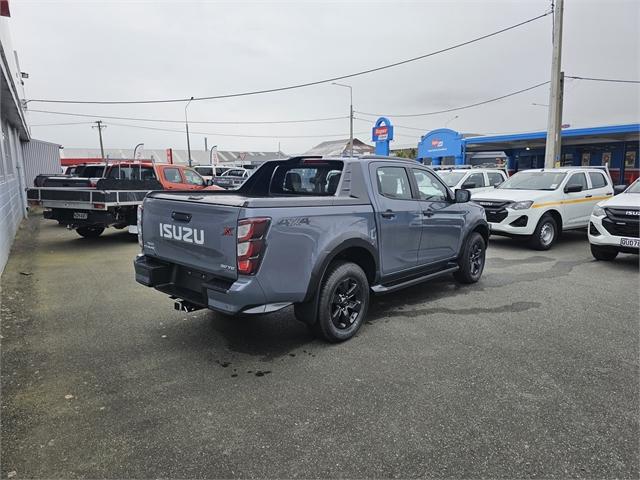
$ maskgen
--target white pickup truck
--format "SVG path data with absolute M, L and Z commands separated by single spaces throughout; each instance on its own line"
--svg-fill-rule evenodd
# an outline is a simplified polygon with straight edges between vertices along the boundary
M 442 169 L 436 170 L 437 175 L 453 190 L 462 189 L 466 189 L 474 193 L 492 189 L 507 180 L 507 175 L 504 169 L 492 168 L 480 168 L 464 169 L 457 168 L 453 169 Z
M 570 167 L 563 168 L 526 170 L 516 173 L 503 183 L 492 190 L 472 194 L 472 200 L 484 207 L 492 234 L 516 237 L 527 237 L 532 248 L 542 250 L 550 249 L 563 230 L 583 228 L 587 228 L 594 205 L 613 196 L 614 191 L 610 177 L 605 169 L 593 168 Z
M 598 203 L 594 208 L 591 215 L 588 234 L 592 255 L 598 260 L 612 261 L 620 252 L 625 253 L 640 254 L 640 179 L 638 179 L 623 192 L 614 197 Z

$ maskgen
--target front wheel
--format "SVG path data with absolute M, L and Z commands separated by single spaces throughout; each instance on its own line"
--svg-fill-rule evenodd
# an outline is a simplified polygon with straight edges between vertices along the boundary
M 480 278 L 484 269 L 486 252 L 486 244 L 482 235 L 477 232 L 473 232 L 468 239 L 462 250 L 462 252 L 458 260 L 459 270 L 454 273 L 454 278 L 461 283 L 469 284 L 477 282 Z
M 330 267 L 325 276 L 321 286 L 318 307 L 318 316 L 316 321 L 312 326 L 314 333 L 325 340 L 331 342 L 340 342 L 352 338 L 360 328 L 366 316 L 369 303 L 369 282 L 364 272 L 357 264 L 349 262 L 337 262 Z
M 615 259 L 618 255 L 618 251 L 614 249 L 591 244 L 590 246 L 591 252 L 593 256 L 596 260 L 603 261 L 611 261 Z
M 532 248 L 536 250 L 547 250 L 552 247 L 558 237 L 558 225 L 552 216 L 548 214 L 544 214 L 538 223 L 529 243 Z
M 100 236 L 103 232 L 105 230 L 104 227 L 91 226 L 87 227 L 80 227 L 75 230 L 81 236 L 85 238 L 96 238 Z

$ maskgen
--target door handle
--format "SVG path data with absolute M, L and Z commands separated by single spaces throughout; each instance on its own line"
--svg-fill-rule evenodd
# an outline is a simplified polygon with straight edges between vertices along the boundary
M 433 216 L 434 213 L 433 210 L 423 210 L 422 213 L 425 216 L 429 217 Z
M 594 196 L 591 194 L 587 195 L 586 194 L 585 198 L 591 198 Z
M 387 211 L 381 213 L 382 218 L 391 219 L 395 217 L 395 213 L 393 213 L 393 211 L 389 209 L 385 210 Z

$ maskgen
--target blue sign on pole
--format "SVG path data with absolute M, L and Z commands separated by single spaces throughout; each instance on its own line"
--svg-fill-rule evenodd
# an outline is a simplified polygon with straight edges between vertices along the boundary
M 380 117 L 376 122 L 372 130 L 372 141 L 375 142 L 375 154 L 378 155 L 388 156 L 390 152 L 389 142 L 393 140 L 393 135 L 394 131 L 393 126 L 388 118 L 384 117 Z

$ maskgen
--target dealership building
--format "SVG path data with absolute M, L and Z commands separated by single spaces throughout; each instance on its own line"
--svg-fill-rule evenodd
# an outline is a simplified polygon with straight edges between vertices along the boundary
M 544 167 L 546 132 L 523 133 L 489 136 L 467 135 L 448 129 L 436 129 L 421 137 L 418 147 L 417 160 L 423 163 L 433 165 L 460 165 L 464 164 L 479 165 L 506 165 L 512 173 L 520 170 Z M 608 166 L 615 184 L 632 183 L 639 175 L 639 160 L 640 124 L 623 124 L 586 128 L 566 129 L 562 130 L 562 146 L 559 166 Z

